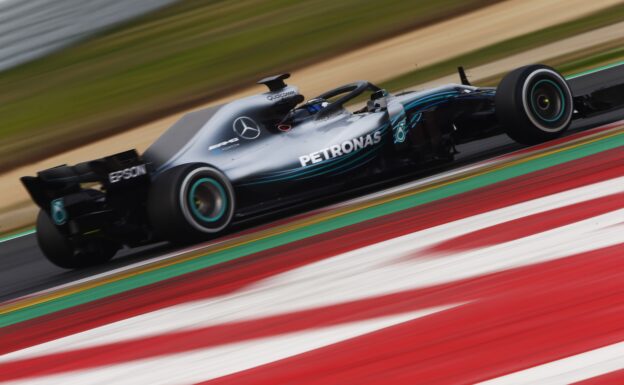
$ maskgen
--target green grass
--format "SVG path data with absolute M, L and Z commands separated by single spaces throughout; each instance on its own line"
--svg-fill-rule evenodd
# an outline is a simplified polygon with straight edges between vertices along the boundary
M 439 63 L 413 71 L 382 83 L 383 87 L 390 90 L 398 90 L 454 73 L 459 64 L 467 68 L 474 67 L 553 42 L 585 32 L 612 24 L 624 20 L 624 3 L 598 12 L 582 18 L 514 38 L 462 55 L 457 56 Z M 575 68 L 563 69 L 568 72 L 573 72 Z
M 619 41 L 614 41 L 604 44 L 598 45 L 589 50 L 580 50 L 564 55 L 552 57 L 542 63 L 555 68 L 564 75 L 573 77 L 577 74 L 580 74 L 588 70 L 595 70 L 601 67 L 619 63 L 624 63 L 624 48 Z M 499 73 L 478 81 L 480 86 L 495 86 L 506 73 Z
M 602 66 L 620 62 L 624 64 L 624 46 L 619 44 L 615 47 L 609 48 L 607 47 L 592 54 L 587 55 L 587 52 L 579 52 L 578 55 L 560 57 L 553 60 L 552 65 L 556 66 L 558 70 L 565 74 L 576 74 Z
M 489 4 L 495 0 L 414 0 L 387 0 L 383 2 L 368 0 L 247 0 L 235 1 L 213 0 L 186 0 L 177 4 L 92 38 L 61 52 L 0 74 L 0 169 L 5 169 L 112 133 L 218 96 L 251 83 L 264 75 L 291 70 L 313 61 L 321 60 L 334 54 Z

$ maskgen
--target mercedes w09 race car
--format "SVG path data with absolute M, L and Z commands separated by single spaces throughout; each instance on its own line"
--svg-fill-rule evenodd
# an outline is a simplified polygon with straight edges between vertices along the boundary
M 187 243 L 211 238 L 251 218 L 307 201 L 359 188 L 436 164 L 454 161 L 456 145 L 506 132 L 516 142 L 531 144 L 547 141 L 560 136 L 574 119 L 616 108 L 622 104 L 623 86 L 615 86 L 587 95 L 574 96 L 564 78 L 553 69 L 542 65 L 530 65 L 507 74 L 496 88 L 471 86 L 460 67 L 461 84 L 451 84 L 432 89 L 392 94 L 366 81 L 360 81 L 333 89 L 306 102 L 296 87 L 286 85 L 287 74 L 267 78 L 258 82 L 267 86 L 268 92 L 240 99 L 227 104 L 189 113 L 167 131 L 143 154 L 129 151 L 71 166 L 64 165 L 39 172 L 36 177 L 25 176 L 21 180 L 40 209 L 37 221 L 37 240 L 44 254 L 52 263 L 65 268 L 79 268 L 108 261 L 121 247 L 133 247 L 161 241 Z M 353 111 L 345 107 L 363 94 L 367 97 L 366 105 Z

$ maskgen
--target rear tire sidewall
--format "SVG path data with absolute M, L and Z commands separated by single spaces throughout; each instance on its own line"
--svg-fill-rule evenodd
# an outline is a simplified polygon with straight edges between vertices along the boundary
M 158 238 L 178 244 L 182 244 L 209 239 L 224 231 L 231 223 L 235 209 L 235 200 L 234 189 L 226 176 L 220 171 L 212 166 L 201 164 L 191 164 L 175 167 L 162 173 L 153 182 L 148 198 L 147 209 L 151 224 Z M 213 215 L 203 216 L 194 205 L 193 199 L 197 189 L 207 186 L 218 196 L 214 199 L 223 203 L 223 208 Z
M 565 80 L 560 74 L 550 67 L 541 65 L 532 65 L 516 69 L 503 78 L 498 87 L 495 98 L 496 113 L 501 123 L 510 137 L 521 144 L 535 144 L 554 139 L 561 135 L 570 125 L 573 113 L 573 99 L 571 91 Z M 553 91 L 555 98 L 554 102 L 561 106 L 553 120 L 543 116 L 535 105 L 535 89 L 540 84 L 547 84 Z

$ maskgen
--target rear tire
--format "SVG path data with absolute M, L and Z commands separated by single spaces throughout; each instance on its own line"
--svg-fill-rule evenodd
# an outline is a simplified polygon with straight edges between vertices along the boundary
M 505 128 L 508 135 L 517 142 L 524 144 L 535 144 L 554 139 L 561 135 L 570 125 L 573 113 L 573 99 L 571 91 L 563 76 L 550 67 L 542 65 L 531 65 L 516 69 L 504 77 L 498 86 L 495 97 L 495 108 L 499 120 Z
M 153 182 L 149 192 L 147 209 L 150 222 L 156 234 L 160 238 L 176 244 L 184 244 L 208 239 L 225 230 L 231 223 L 235 209 L 235 199 L 233 187 L 225 175 L 215 168 L 202 164 L 189 164 L 175 167 L 158 176 Z
M 118 250 L 118 246 L 107 243 L 105 240 L 94 239 L 87 242 L 79 248 L 72 243 L 53 222 L 51 218 L 45 211 L 41 210 L 38 215 L 37 219 L 36 232 L 37 240 L 40 248 L 47 259 L 56 266 L 67 269 L 76 269 L 88 267 L 104 263 L 112 259 Z

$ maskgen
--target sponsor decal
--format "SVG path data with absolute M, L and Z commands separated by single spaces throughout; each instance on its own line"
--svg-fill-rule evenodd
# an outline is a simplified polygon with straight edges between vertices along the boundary
M 260 127 L 254 120 L 248 117 L 243 116 L 236 119 L 233 124 L 233 129 L 236 134 L 240 137 L 244 139 L 251 140 L 255 139 L 259 137 L 261 132 Z
M 406 118 L 404 118 L 396 124 L 393 128 L 394 132 L 393 139 L 394 137 L 394 142 L 395 144 L 402 143 L 404 142 L 407 136 L 407 122 Z
M 238 137 L 234 137 L 226 141 L 213 145 L 209 146 L 209 151 L 215 150 L 220 148 L 223 150 L 233 147 L 234 146 L 229 146 L 239 141 Z
M 299 160 L 302 167 L 306 167 L 327 160 L 345 155 L 358 150 L 378 144 L 381 140 L 382 135 L 380 130 L 376 132 L 345 141 L 340 144 L 335 144 L 316 152 L 306 155 L 300 156 Z
M 271 101 L 282 99 L 287 97 L 292 96 L 297 94 L 297 92 L 293 90 L 289 90 L 291 91 L 287 91 L 276 94 L 269 95 L 268 94 L 267 99 Z
M 147 174 L 146 166 L 143 164 L 120 170 L 109 173 L 109 182 L 112 184 L 117 183 L 122 180 L 127 180 L 135 178 Z
M 53 222 L 58 226 L 64 225 L 67 221 L 68 215 L 65 209 L 64 204 L 63 198 L 59 198 L 52 201 L 50 211 Z

